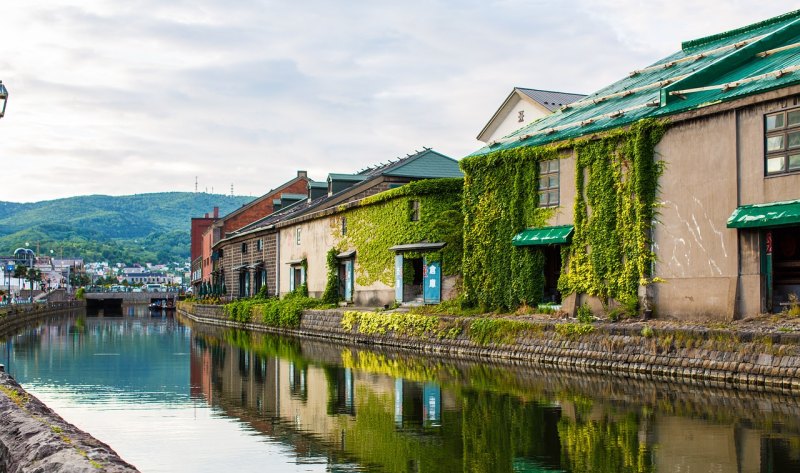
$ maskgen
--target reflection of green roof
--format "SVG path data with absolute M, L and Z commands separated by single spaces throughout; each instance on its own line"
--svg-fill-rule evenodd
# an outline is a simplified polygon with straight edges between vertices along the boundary
M 517 246 L 552 245 L 553 244 L 565 244 L 570 241 L 575 227 L 571 225 L 565 225 L 563 226 L 558 226 L 539 228 L 532 228 L 524 230 L 513 237 L 512 241 L 512 245 Z
M 582 136 L 627 125 L 644 118 L 658 118 L 792 85 L 800 81 L 800 10 L 745 27 L 683 43 L 682 50 L 648 67 L 633 72 L 627 77 L 518 130 L 493 145 L 487 146 L 472 154 L 481 155 L 495 151 L 523 146 L 535 146 Z
M 729 218 L 727 224 L 727 228 L 746 228 L 775 227 L 787 225 L 796 225 L 800 224 L 800 200 L 780 202 L 742 206 L 737 208 Z

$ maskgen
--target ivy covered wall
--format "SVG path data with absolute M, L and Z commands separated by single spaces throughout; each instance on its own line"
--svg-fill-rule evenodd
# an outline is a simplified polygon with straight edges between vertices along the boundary
M 575 176 L 560 175 L 562 187 L 565 179 L 575 179 L 574 232 L 572 244 L 564 247 L 562 253 L 565 268 L 559 281 L 561 294 L 584 293 L 599 297 L 605 302 L 612 299 L 635 304 L 638 284 L 649 282 L 650 269 L 655 257 L 650 248 L 650 226 L 654 216 L 658 175 L 662 172 L 654 151 L 664 132 L 664 122 L 643 120 L 624 130 L 616 130 L 602 136 L 537 147 L 523 147 L 464 159 L 460 164 L 465 173 L 464 194 L 465 231 L 464 242 L 464 289 L 467 302 L 488 308 L 510 309 L 522 304 L 534 304 L 541 301 L 544 287 L 544 255 L 537 247 L 515 247 L 510 244 L 514 235 L 526 228 L 547 226 L 554 212 L 553 208 L 538 208 L 538 161 L 574 156 L 576 160 Z
M 357 206 L 350 208 L 343 207 L 330 221 L 338 250 L 356 250 L 355 281 L 359 286 L 368 286 L 378 281 L 390 287 L 394 287 L 394 252 L 387 250 L 394 245 L 423 242 L 445 242 L 446 246 L 436 254 L 428 254 L 428 258 L 439 258 L 442 262 L 442 270 L 445 275 L 461 274 L 463 247 L 463 219 L 461 197 L 463 189 L 463 178 L 446 178 L 416 181 L 365 199 Z M 415 222 L 411 217 L 411 201 L 419 201 L 419 218 Z M 346 230 L 343 235 L 342 217 L 346 219 Z

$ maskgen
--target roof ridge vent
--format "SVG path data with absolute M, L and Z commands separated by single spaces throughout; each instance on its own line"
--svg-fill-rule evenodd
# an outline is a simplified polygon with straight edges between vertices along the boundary
M 800 10 L 796 10 L 784 14 L 755 23 L 738 28 L 708 36 L 682 42 L 681 47 L 684 51 L 695 48 L 701 47 L 713 42 L 719 40 L 733 36 L 743 34 L 792 19 L 796 18 L 800 18 Z

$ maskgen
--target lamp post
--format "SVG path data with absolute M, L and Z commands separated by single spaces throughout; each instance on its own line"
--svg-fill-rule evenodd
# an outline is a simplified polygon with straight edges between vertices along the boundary
M 0 80 L 0 119 L 4 116 L 7 103 L 8 99 L 8 91 Z

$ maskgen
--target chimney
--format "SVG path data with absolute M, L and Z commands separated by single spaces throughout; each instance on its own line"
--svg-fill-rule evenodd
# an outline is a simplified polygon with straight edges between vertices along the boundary
M 219 207 L 217 206 L 216 205 L 213 209 L 213 216 L 215 219 L 219 218 Z
M 209 218 L 209 214 L 207 213 L 205 213 L 204 216 L 204 218 Z
M 307 171 L 303 170 L 298 170 L 297 173 L 297 178 L 307 178 Z

